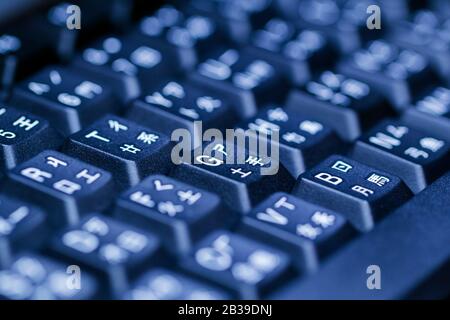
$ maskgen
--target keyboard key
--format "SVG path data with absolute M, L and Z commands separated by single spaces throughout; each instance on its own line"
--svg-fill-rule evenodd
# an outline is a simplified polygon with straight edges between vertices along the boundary
M 159 236 L 163 241 L 168 251 L 177 254 L 187 254 L 191 249 L 194 242 L 198 240 L 215 227 L 225 226 L 232 216 L 224 211 L 220 198 L 214 194 L 161 175 L 154 175 L 147 178 L 138 185 L 126 191 L 118 200 L 115 216 L 125 221 L 150 230 Z
M 187 11 L 206 15 L 217 21 L 220 27 L 231 41 L 242 44 L 247 42 L 253 29 L 260 27 L 273 15 L 272 6 L 273 0 L 250 0 L 246 1 L 234 0 L 228 1 L 212 0 L 189 0 L 188 3 Z
M 74 39 L 72 37 L 75 32 L 54 24 L 41 12 L 23 17 L 20 22 L 12 25 L 8 28 L 0 29 L 0 91 L 3 91 L 3 96 L 8 97 L 13 84 L 16 80 L 20 81 L 36 72 L 49 63 L 55 63 L 64 59 L 73 52 Z M 45 34 L 45 37 L 35 36 Z
M 65 256 L 68 261 L 77 262 L 89 267 L 105 279 L 114 297 L 121 296 L 128 286 L 129 277 L 137 274 L 157 253 L 159 246 L 158 239 L 151 234 L 145 232 L 109 218 L 97 214 L 93 214 L 86 217 L 77 225 L 67 229 L 57 235 L 53 240 L 51 246 L 54 251 L 59 254 Z
M 78 157 L 87 162 L 111 172 L 114 172 L 114 179 L 120 189 L 137 184 L 145 177 L 151 174 L 158 173 L 165 173 L 169 170 L 170 164 L 170 155 L 172 147 L 171 143 L 168 137 L 159 133 L 136 124 L 130 121 L 111 115 L 107 115 L 93 124 L 92 126 L 71 136 L 64 148 L 65 152 L 74 157 Z
M 0 106 L 0 145 L 1 149 L 0 156 L 0 171 L 3 171 L 14 168 L 17 164 L 29 159 L 45 149 L 53 149 L 58 147 L 62 142 L 61 138 L 49 125 L 47 121 L 41 118 L 31 115 L 25 113 L 9 107 Z
M 175 71 L 171 69 L 173 60 L 167 52 L 162 52 L 160 48 L 154 45 L 148 46 L 145 37 L 134 35 L 120 38 L 114 36 L 104 37 L 85 49 L 74 61 L 73 66 L 78 69 L 82 70 L 88 77 L 97 81 L 106 83 L 112 87 L 116 92 L 120 92 L 121 103 L 125 104 L 138 97 L 143 89 L 151 88 L 156 79 L 170 75 Z
M 220 289 L 180 273 L 161 268 L 157 268 L 150 271 L 141 276 L 131 289 L 124 294 L 123 299 L 128 300 L 225 300 L 230 299 L 229 294 Z
M 189 271 L 208 280 L 212 281 L 237 293 L 243 299 L 257 299 L 264 295 L 269 287 L 272 289 L 278 284 L 278 282 L 289 274 L 290 258 L 282 252 L 260 243 L 237 234 L 222 230 L 217 230 L 208 236 L 198 244 L 192 256 L 182 262 L 182 266 Z
M 443 285 L 449 274 L 448 264 L 450 257 L 450 235 L 448 231 L 450 227 L 450 194 L 448 190 L 450 183 L 450 172 L 419 194 L 406 204 L 388 216 L 371 232 L 364 236 L 357 239 L 331 257 L 319 272 L 308 279 L 292 280 L 290 284 L 273 293 L 269 298 L 274 299 L 347 299 L 368 300 L 411 299 L 444 298 L 448 296 L 448 286 Z M 379 266 L 381 270 L 381 290 L 367 290 L 368 277 L 374 274 L 373 267 L 369 270 L 369 266 Z
M 0 95 L 0 99 L 5 99 L 9 94 L 9 92 L 14 82 L 16 76 L 16 72 L 18 61 L 18 53 L 20 52 L 22 45 L 21 41 L 18 37 L 11 34 L 0 34 Z
M 294 25 L 284 20 L 278 18 L 274 18 L 267 22 L 264 28 L 254 32 L 251 37 L 249 50 L 254 56 L 267 61 L 283 72 L 293 85 L 302 85 L 311 78 L 312 75 L 331 66 L 332 61 L 336 56 L 333 48 L 323 33 L 312 30 L 298 30 Z
M 450 147 L 449 142 L 442 140 L 415 129 L 397 121 L 393 121 L 387 120 L 376 127 L 361 138 L 356 144 L 353 153 L 353 157 L 359 161 L 363 161 L 369 165 L 397 175 L 404 180 L 411 190 L 415 193 L 422 191 L 428 184 L 444 173 L 449 170 L 450 152 Z
M 315 29 L 324 33 L 329 37 L 342 53 L 349 53 L 360 47 L 366 41 L 382 37 L 384 28 L 378 29 L 374 28 L 370 30 L 367 26 L 367 20 L 369 16 L 367 12 L 368 7 L 374 4 L 373 1 L 365 0 L 347 0 L 341 1 L 319 0 L 278 0 L 278 7 L 283 15 L 303 28 L 310 28 Z
M 300 176 L 293 194 L 301 198 L 326 207 L 343 215 L 359 230 L 365 232 L 372 230 L 375 222 L 410 198 L 412 194 L 403 182 L 397 177 L 342 156 L 332 156 L 311 170 Z
M 342 215 L 328 210 L 285 193 L 277 193 L 262 202 L 243 218 L 242 233 L 248 236 L 252 235 L 264 242 L 269 236 L 271 244 L 290 254 L 301 271 L 315 271 L 318 266 L 318 259 L 324 257 L 345 243 L 353 233 L 353 229 Z
M 0 270 L 0 299 L 17 300 L 87 300 L 96 298 L 98 287 L 97 281 L 88 273 L 76 268 L 78 266 L 69 266 L 48 258 L 32 253 L 26 253 L 18 256 L 8 269 Z M 80 279 L 75 279 L 76 275 L 73 271 L 78 272 Z
M 57 226 L 73 225 L 77 223 L 81 214 L 104 209 L 110 204 L 110 197 L 114 195 L 114 188 L 111 175 L 107 172 L 62 154 L 55 151 L 45 151 L 8 172 L 9 180 L 3 191 L 21 199 L 25 199 L 42 207 L 49 214 L 48 219 L 51 224 Z
M 425 95 L 425 96 L 415 102 L 412 108 L 407 109 L 402 118 L 403 121 L 413 127 L 423 131 L 430 131 L 436 136 L 441 137 L 450 142 L 450 88 L 436 87 Z
M 139 23 L 138 33 L 145 36 L 151 43 L 155 42 L 162 45 L 177 56 L 178 63 L 183 70 L 191 70 L 198 63 L 199 59 L 204 57 L 207 52 L 214 46 L 225 41 L 216 21 L 205 15 L 193 14 L 186 15 L 182 12 L 170 5 L 165 5 L 156 11 L 153 15 L 145 17 Z
M 50 45 L 52 49 L 57 55 L 61 61 L 66 62 L 73 58 L 76 49 L 76 45 L 81 26 L 81 20 L 80 23 L 80 28 L 77 28 L 76 21 L 70 18 L 74 11 L 70 9 L 71 4 L 67 3 L 60 3 L 51 7 L 40 15 L 38 17 L 45 26 L 46 39 L 51 39 Z
M 37 248 L 41 244 L 46 233 L 44 222 L 45 222 L 45 214 L 39 209 L 17 200 L 0 195 L 0 246 L 2 250 L 0 257 L 0 269 L 8 267 L 12 262 L 13 254 L 24 248 L 31 249 Z
M 412 21 L 403 21 L 398 27 L 393 29 L 393 33 L 391 37 L 392 41 L 403 47 L 415 50 L 429 59 L 432 64 L 434 70 L 441 76 L 442 80 L 450 84 L 450 18 L 446 20 L 441 20 L 437 14 L 439 12 L 434 12 L 427 10 L 420 10 L 414 14 Z
M 280 160 L 293 177 L 297 177 L 307 169 L 312 167 L 322 160 L 336 151 L 342 144 L 335 134 L 333 130 L 319 122 L 303 116 L 295 112 L 291 112 L 279 106 L 272 106 L 270 105 L 259 112 L 257 116 L 237 126 L 240 128 L 254 130 L 259 133 L 270 135 L 275 131 L 279 131 L 280 141 L 279 140 L 280 154 Z
M 281 73 L 277 70 L 275 66 L 266 61 L 254 57 L 246 53 L 242 53 L 234 49 L 227 49 L 223 50 L 219 50 L 208 59 L 198 65 L 196 72 L 190 75 L 190 79 L 197 83 L 202 87 L 207 88 L 213 94 L 219 94 L 231 104 L 237 107 L 241 117 L 245 118 L 253 116 L 256 112 L 257 106 L 284 98 L 287 89 L 287 85 Z
M 352 141 L 359 137 L 363 130 L 368 129 L 380 119 L 393 113 L 387 101 L 367 84 L 358 80 L 330 71 L 325 71 L 314 80 L 307 83 L 301 90 L 293 91 L 288 99 L 287 108 L 290 111 L 317 119 L 337 131 L 340 137 L 347 141 Z
M 192 142 L 194 148 L 200 146 L 202 131 L 211 128 L 216 128 L 222 130 L 228 128 L 232 128 L 237 119 L 236 111 L 232 107 L 226 100 L 210 95 L 205 91 L 187 81 L 179 81 L 169 80 L 160 82 L 152 91 L 148 91 L 145 95 L 135 101 L 132 106 L 127 115 L 128 118 L 138 123 L 170 136 L 176 130 L 182 128 L 189 130 L 193 139 Z
M 338 67 L 338 71 L 346 75 L 367 83 L 371 88 L 380 92 L 398 109 L 403 109 L 408 106 L 417 95 L 428 87 L 434 85 L 438 82 L 437 78 L 432 70 L 429 62 L 424 56 L 417 52 L 412 50 L 402 49 L 394 45 L 383 40 L 370 42 L 366 48 L 358 50 L 342 62 Z
M 84 77 L 73 69 L 57 67 L 48 67 L 20 84 L 16 88 L 11 103 L 19 108 L 43 117 L 50 121 L 51 125 L 65 135 L 71 134 L 80 130 L 108 112 L 114 112 L 119 108 L 111 89 L 95 82 L 90 81 L 88 77 Z
M 207 190 L 212 190 L 219 195 L 230 210 L 242 213 L 250 211 L 253 205 L 259 202 L 272 193 L 278 191 L 284 191 L 289 192 L 293 186 L 294 180 L 285 167 L 274 158 L 270 158 L 231 143 L 226 146 L 217 142 L 205 144 L 203 150 L 197 149 L 192 152 L 193 161 L 189 159 L 174 167 L 171 175 L 180 180 Z M 269 146 L 273 152 L 276 146 Z

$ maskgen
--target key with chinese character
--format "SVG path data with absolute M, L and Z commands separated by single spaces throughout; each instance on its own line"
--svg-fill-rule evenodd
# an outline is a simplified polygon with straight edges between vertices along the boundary
M 111 115 L 107 115 L 93 124 L 92 126 L 71 136 L 64 148 L 65 152 L 75 157 L 79 157 L 83 160 L 106 170 L 114 173 L 114 178 L 119 188 L 123 189 L 129 186 L 135 185 L 148 175 L 156 173 L 165 173 L 169 170 L 171 162 L 170 157 L 172 146 L 168 137 L 164 135 L 136 124 L 130 121 Z
M 435 137 L 398 121 L 387 120 L 376 127 L 361 138 L 356 144 L 353 151 L 353 157 L 358 160 L 372 166 L 397 175 L 404 180 L 411 190 L 415 193 L 422 191 L 428 184 L 444 173 L 449 170 L 450 156 L 450 147 L 449 142 Z
M 236 107 L 241 117 L 246 118 L 254 115 L 258 105 L 282 99 L 287 90 L 287 85 L 283 75 L 278 71 L 276 67 L 269 62 L 252 56 L 247 53 L 241 52 L 235 49 L 222 49 L 213 54 L 209 58 L 198 65 L 196 71 L 190 75 L 190 79 L 201 86 L 208 89 L 212 94 L 218 94 Z
M 143 274 L 123 296 L 124 300 L 223 300 L 230 299 L 230 295 L 225 291 L 181 273 L 172 271 L 168 269 L 157 268 Z
M 307 83 L 301 90 L 293 91 L 288 100 L 287 105 L 287 109 L 302 115 L 312 117 L 336 130 L 340 137 L 347 141 L 352 141 L 359 137 L 363 130 L 367 129 L 382 118 L 393 113 L 389 105 L 385 99 L 371 88 L 367 83 L 330 71 L 325 71 L 314 80 Z
M 444 139 L 450 142 L 450 88 L 446 87 L 436 87 L 415 102 L 412 107 L 406 110 L 402 118 L 405 123 L 423 131 L 430 131 L 435 135 Z
M 335 57 L 333 48 L 324 34 L 320 32 L 308 29 L 299 31 L 293 24 L 284 20 L 277 18 L 273 18 L 265 25 L 264 29 L 257 30 L 252 35 L 251 40 L 251 44 L 247 50 L 257 57 L 269 61 L 286 75 L 294 85 L 302 85 L 311 78 L 312 75 L 331 66 L 331 62 Z
M 230 1 L 188 0 L 187 12 L 191 12 L 208 16 L 217 22 L 221 30 L 227 35 L 228 39 L 240 44 L 247 42 L 253 29 L 260 27 L 273 15 L 272 6 L 272 0 L 252 0 L 244 1 L 234 0 Z
M 293 178 L 275 155 L 277 146 L 264 141 L 261 145 L 266 146 L 266 150 L 271 150 L 273 156 L 263 155 L 256 150 L 252 150 L 243 146 L 239 146 L 229 142 L 223 144 L 215 142 L 200 147 L 192 152 L 193 159 L 180 159 L 181 164 L 175 167 L 171 175 L 190 184 L 209 190 L 214 190 L 231 210 L 242 213 L 250 211 L 253 205 L 259 202 L 272 193 L 278 191 L 290 191 L 294 183 Z
M 141 271 L 158 252 L 159 246 L 159 242 L 157 238 L 151 234 L 98 214 L 91 214 L 83 219 L 80 223 L 72 227 L 66 229 L 55 236 L 51 244 L 53 251 L 64 256 L 68 262 L 69 261 L 73 264 L 80 263 L 94 270 L 106 282 L 112 293 L 113 297 L 121 296 L 128 286 L 130 279 Z
M 186 128 L 191 133 L 193 146 L 194 148 L 199 146 L 201 142 L 201 131 L 211 128 L 216 128 L 222 130 L 227 128 L 231 128 L 236 121 L 237 117 L 235 109 L 224 99 L 209 95 L 207 91 L 203 90 L 189 82 L 185 81 L 168 80 L 161 82 L 152 90 L 145 93 L 142 97 L 135 101 L 127 115 L 127 118 L 165 134 L 170 137 L 173 131 L 182 128 Z
M 217 195 L 161 175 L 154 175 L 145 179 L 138 185 L 128 190 L 119 198 L 115 215 L 123 220 L 141 227 L 145 226 L 146 230 L 151 230 L 162 239 L 168 251 L 178 254 L 187 254 L 191 249 L 194 242 L 202 237 L 213 228 L 225 225 L 231 221 L 232 215 L 224 210 L 221 200 Z
M 81 214 L 103 210 L 108 206 L 115 191 L 111 174 L 105 171 L 83 162 L 54 151 L 46 151 L 19 165 L 7 174 L 9 178 L 4 189 L 5 193 L 25 199 L 40 206 L 48 213 L 48 220 L 52 226 L 58 226 L 71 225 L 77 223 Z
M 361 49 L 355 52 L 338 66 L 339 72 L 369 84 L 371 88 L 378 91 L 382 94 L 398 109 L 403 109 L 408 106 L 417 95 L 431 85 L 438 83 L 438 79 L 432 70 L 429 61 L 422 55 L 415 51 L 406 49 L 402 49 L 392 44 L 382 40 L 377 40 L 368 44 L 365 49 Z
M 288 285 L 284 286 L 276 293 L 268 297 L 272 299 L 304 299 L 308 300 L 335 299 L 357 299 L 378 300 L 407 299 L 413 297 L 430 297 L 430 292 L 435 297 L 446 297 L 448 293 L 448 287 L 442 285 L 442 279 L 446 278 L 449 273 L 448 262 L 450 258 L 450 235 L 448 231 L 450 227 L 450 193 L 448 192 L 450 184 L 450 171 L 387 217 L 371 232 L 354 240 L 331 257 L 317 273 L 308 279 L 291 280 Z M 371 291 L 366 284 L 370 284 Z M 409 269 L 413 264 L 414 268 Z
M 58 261 L 33 253 L 25 253 L 17 256 L 8 268 L 0 270 L 0 299 L 13 300 L 87 300 L 96 298 L 98 291 L 98 281 L 89 273 L 75 265 L 68 265 Z
M 73 66 L 95 81 L 108 83 L 115 91 L 120 92 L 120 96 L 121 102 L 125 104 L 139 96 L 142 89 L 147 89 L 151 87 L 158 78 L 171 75 L 173 71 L 170 64 L 173 60 L 169 53 L 161 50 L 157 45 L 147 46 L 145 37 L 137 35 L 132 35 L 124 38 L 111 36 L 103 38 L 84 50 L 81 55 L 75 58 Z
M 44 239 L 46 233 L 45 226 L 45 215 L 40 209 L 15 199 L 6 197 L 5 195 L 0 195 L 0 246 L 2 249 L 2 253 L 0 256 L 0 269 L 5 268 L 12 263 L 13 254 L 25 248 L 30 249 L 39 247 Z
M 243 299 L 258 299 L 265 294 L 268 288 L 272 289 L 276 287 L 279 281 L 289 275 L 290 258 L 284 253 L 267 245 L 234 233 L 223 230 L 217 230 L 206 237 L 198 244 L 190 257 L 182 262 L 182 267 L 193 273 L 210 281 L 212 281 L 237 293 Z
M 253 235 L 262 241 L 269 236 L 271 237 L 271 244 L 286 252 L 290 253 L 299 269 L 307 272 L 316 270 L 318 266 L 318 259 L 326 256 L 345 243 L 352 235 L 354 230 L 343 216 L 337 213 L 297 198 L 287 193 L 276 193 L 262 202 L 243 218 L 241 229 L 247 235 Z
M 111 89 L 96 82 L 90 81 L 88 77 L 84 77 L 73 69 L 57 67 L 48 67 L 20 84 L 15 88 L 11 103 L 19 108 L 38 115 L 48 119 L 52 126 L 63 134 L 68 135 L 80 130 L 108 112 L 115 112 L 118 108 L 118 104 Z
M 170 5 L 165 5 L 159 9 L 151 16 L 144 17 L 140 22 L 137 32 L 145 37 L 151 43 L 155 42 L 160 44 L 172 52 L 177 56 L 178 63 L 183 70 L 190 70 L 197 64 L 199 59 L 203 58 L 212 46 L 222 43 L 224 40 L 217 22 L 210 17 L 198 14 L 185 14 Z
M 54 149 L 60 146 L 62 139 L 56 131 L 51 128 L 46 120 L 17 110 L 0 104 L 0 171 L 11 169 L 20 163 L 34 156 L 45 149 Z
M 270 105 L 261 110 L 255 117 L 237 126 L 241 128 L 253 130 L 269 135 L 274 131 L 279 131 L 279 136 L 280 160 L 289 171 L 293 177 L 297 177 L 304 172 L 306 168 L 310 168 L 326 157 L 334 153 L 342 144 L 335 132 L 322 123 L 300 115 L 295 112 L 287 111 L 286 109 L 276 105 Z
M 301 198 L 326 207 L 343 215 L 359 230 L 364 232 L 369 231 L 373 228 L 376 221 L 409 199 L 412 195 L 407 186 L 396 176 L 344 157 L 335 155 L 330 157 L 314 168 L 299 177 L 298 181 L 293 193 Z

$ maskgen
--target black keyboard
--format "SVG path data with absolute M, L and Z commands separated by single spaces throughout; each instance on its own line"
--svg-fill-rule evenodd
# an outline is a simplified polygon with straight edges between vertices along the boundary
M 0 1 L 0 300 L 57 299 L 194 300 L 256 299 L 438 299 L 450 297 L 450 33 L 450 6 L 447 0 L 412 1 L 294 0 L 190 0 L 182 1 L 82 0 L 71 3 L 56 1 Z M 369 8 L 382 12 L 378 18 Z

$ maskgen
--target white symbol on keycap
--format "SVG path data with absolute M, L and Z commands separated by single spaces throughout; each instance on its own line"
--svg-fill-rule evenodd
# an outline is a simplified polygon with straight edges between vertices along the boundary
M 301 224 L 297 225 L 296 231 L 298 235 L 302 236 L 311 240 L 315 240 L 322 232 L 322 230 L 321 229 L 317 227 L 313 227 L 312 225 L 308 223 L 309 224 Z
M 129 130 L 127 129 L 129 128 L 125 125 L 120 123 L 119 121 L 115 120 L 108 120 L 108 124 L 109 128 L 116 132 L 125 131 Z
M 166 86 L 162 89 L 162 93 L 166 96 L 171 96 L 181 99 L 185 97 L 185 93 L 184 88 L 178 83 L 174 82 L 170 82 L 165 85 Z
M 24 128 L 25 131 L 28 131 L 32 129 L 39 124 L 39 122 L 38 120 L 32 121 L 24 116 L 22 116 L 16 120 L 13 124 L 13 126 L 19 126 L 20 128 Z
M 197 106 L 202 110 L 204 110 L 209 113 L 213 112 L 214 110 L 219 108 L 222 106 L 222 102 L 220 100 L 207 96 L 202 96 L 204 97 L 199 97 L 196 101 Z
M 63 235 L 62 241 L 66 246 L 74 249 L 80 252 L 87 254 L 92 252 L 98 248 L 99 242 L 98 238 L 94 235 L 88 232 L 80 230 L 74 230 L 67 233 Z
M 437 152 L 444 146 L 445 142 L 434 138 L 428 137 L 424 138 L 423 137 L 420 141 L 420 145 L 424 148 L 429 150 L 433 152 Z
M 253 156 L 249 156 L 245 162 L 252 166 L 261 166 L 261 167 L 265 165 L 264 161 L 261 158 Z
M 325 212 L 316 211 L 311 218 L 311 221 L 317 225 L 321 226 L 323 228 L 327 228 L 333 225 L 334 225 L 336 219 L 334 215 L 329 214 Z
M 94 138 L 101 141 L 110 143 L 110 140 L 104 137 L 100 136 L 98 131 L 95 130 L 89 133 L 90 134 L 85 135 L 85 138 L 89 139 L 90 138 Z
M 135 232 L 131 230 L 128 230 L 123 232 L 118 236 L 117 240 L 117 244 L 122 248 L 130 252 L 134 253 L 138 253 L 142 251 L 147 245 L 148 242 L 147 237 L 139 233 Z
M 165 201 L 167 202 L 162 202 L 158 204 L 158 211 L 163 214 L 167 214 L 168 216 L 173 217 L 177 215 L 179 213 L 184 211 L 184 207 L 180 205 L 175 205 L 173 202 L 169 201 Z
M 383 187 L 385 184 L 390 182 L 390 179 L 384 176 L 383 176 L 373 173 L 367 179 L 367 181 L 371 182 L 381 187 Z
M 136 147 L 132 144 L 124 144 L 124 145 L 119 148 L 124 152 L 128 152 L 134 154 L 136 154 L 142 150 Z
M 156 180 L 153 182 L 156 190 L 159 191 L 164 191 L 171 190 L 175 187 L 171 184 L 164 184 L 160 181 L 162 180 Z
M 41 95 L 50 91 L 50 86 L 46 84 L 34 82 L 30 82 L 28 85 L 28 89 L 37 95 Z
M 77 96 L 66 93 L 60 93 L 57 98 L 59 102 L 65 105 L 72 107 L 76 107 L 80 105 L 81 105 L 81 99 L 78 97 Z
M 316 135 L 318 133 L 323 130 L 323 125 L 317 122 L 313 121 L 305 120 L 300 123 L 299 128 L 301 130 L 307 132 L 312 135 Z
M 64 161 L 51 156 L 48 156 L 46 159 L 46 163 L 51 166 L 55 168 L 58 168 L 60 166 L 68 167 L 68 163 Z
M 130 195 L 130 200 L 131 200 L 144 206 L 151 208 L 155 206 L 155 202 L 152 200 L 151 196 L 140 191 L 137 191 Z
M 62 83 L 62 78 L 60 74 L 57 70 L 52 70 L 49 74 L 49 76 L 50 80 L 53 85 L 58 85 Z
M 78 85 L 74 90 L 76 94 L 83 97 L 87 99 L 93 99 L 98 95 L 102 94 L 103 90 L 101 86 L 92 82 L 88 81 L 84 81 Z
M 346 173 L 348 173 L 353 167 L 350 165 L 342 161 L 336 161 L 332 166 L 333 169 Z
M 288 115 L 282 108 L 278 107 L 279 108 L 271 109 L 267 112 L 268 118 L 271 121 L 285 122 L 289 120 L 289 116 Z
M 287 142 L 291 143 L 300 144 L 306 141 L 306 139 L 305 137 L 294 132 L 288 132 L 284 134 L 283 134 L 282 138 Z
M 196 204 L 195 203 L 201 198 L 202 194 L 199 192 L 195 193 L 191 190 L 186 190 L 188 191 L 178 191 L 177 194 L 181 202 L 186 202 L 190 205 Z
M 232 265 L 233 261 L 232 259 L 233 249 L 230 245 L 230 238 L 226 235 L 221 235 L 212 243 L 211 247 L 205 247 L 198 250 L 195 255 L 196 260 L 198 264 L 210 270 L 219 271 L 223 271 L 228 269 Z
M 252 172 L 251 171 L 245 172 L 243 172 L 241 168 L 235 169 L 236 168 L 231 168 L 231 171 L 233 175 L 238 174 L 239 174 L 242 179 L 247 177 L 248 176 L 252 174 Z
M 151 95 L 147 95 L 145 98 L 145 101 L 150 104 L 153 104 L 161 106 L 168 108 L 171 108 L 173 105 L 172 101 L 169 100 L 162 95 L 158 92 L 156 92 Z
M 179 113 L 190 118 L 195 119 L 199 119 L 200 117 L 196 110 L 188 108 L 183 108 L 183 107 L 179 109 Z
M 151 145 L 159 140 L 159 136 L 158 135 L 145 132 L 141 132 L 138 136 L 137 139 L 138 141 L 142 141 L 143 143 Z
M 138 48 L 131 54 L 130 58 L 131 62 L 138 66 L 145 68 L 151 68 L 161 62 L 162 58 L 161 53 L 153 49 L 148 47 L 143 46 Z
M 365 196 L 365 197 L 369 197 L 369 196 L 374 194 L 374 191 L 370 189 L 357 185 L 356 185 L 351 188 L 351 190 L 352 190 Z
M 414 147 L 411 147 L 406 150 L 405 150 L 404 154 L 407 155 L 411 156 L 412 158 L 417 159 L 422 158 L 427 159 L 429 158 L 429 154 L 426 152 L 422 150 L 420 150 Z

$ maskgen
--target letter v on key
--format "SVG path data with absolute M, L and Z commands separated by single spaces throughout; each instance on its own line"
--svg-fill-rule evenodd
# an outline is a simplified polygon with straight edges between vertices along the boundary
M 155 189 L 158 191 L 164 191 L 171 190 L 175 187 L 171 184 L 168 184 L 164 185 L 160 180 L 156 180 L 154 181 Z

